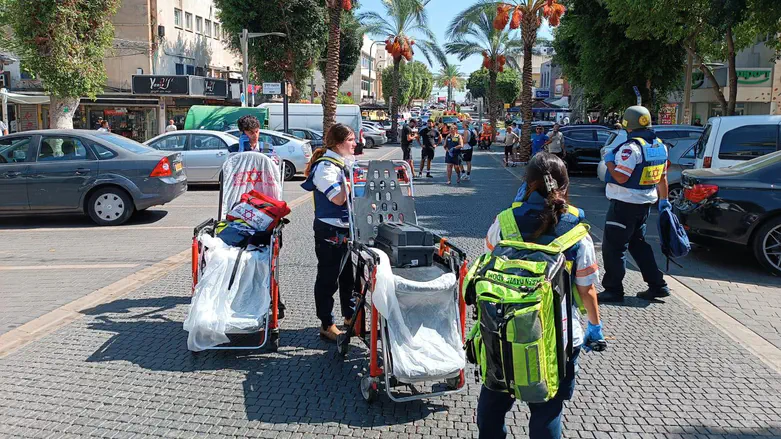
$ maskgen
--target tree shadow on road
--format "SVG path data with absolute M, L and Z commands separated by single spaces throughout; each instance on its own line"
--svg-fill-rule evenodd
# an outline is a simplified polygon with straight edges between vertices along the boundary
M 82 312 L 94 318 L 88 325 L 89 329 L 113 334 L 86 361 L 94 363 L 123 361 L 132 363 L 146 370 L 191 374 L 194 381 L 202 380 L 209 385 L 225 386 L 232 383 L 229 373 L 222 377 L 215 375 L 216 371 L 233 371 L 246 374 L 242 384 L 247 420 L 278 424 L 294 423 L 347 425 L 357 427 L 374 427 L 409 423 L 448 409 L 444 405 L 422 401 L 397 405 L 384 397 L 370 407 L 363 399 L 359 389 L 360 375 L 365 372 L 367 352 L 356 339 L 347 358 L 336 356 L 335 346 L 318 339 L 317 328 L 285 329 L 285 319 L 280 334 L 281 346 L 277 354 L 262 350 L 230 351 L 212 350 L 194 354 L 187 350 L 187 334 L 181 326 L 190 298 L 183 296 L 167 296 L 158 298 L 120 299 Z
M 754 428 L 745 428 L 741 429 L 735 428 L 726 428 L 714 425 L 707 426 L 705 425 L 691 425 L 689 426 L 683 426 L 673 427 L 667 436 L 669 437 L 694 438 L 698 438 L 702 437 L 707 438 L 713 437 L 723 439 L 748 439 L 777 438 L 781 437 L 781 425 L 769 426 L 762 426 Z

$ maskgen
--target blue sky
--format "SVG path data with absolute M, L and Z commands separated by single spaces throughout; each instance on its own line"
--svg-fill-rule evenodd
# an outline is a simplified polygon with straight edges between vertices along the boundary
M 455 15 L 461 10 L 472 4 L 472 0 L 431 0 L 426 8 L 428 13 L 428 22 L 429 26 L 435 34 L 440 45 L 444 45 L 446 41 L 446 30 Z M 456 57 L 449 55 L 448 57 L 451 62 L 460 66 L 460 71 L 467 76 L 472 72 L 480 68 L 482 61 L 481 56 L 473 56 L 463 61 L 459 61 Z M 360 0 L 360 8 L 358 12 L 372 11 L 384 15 L 386 10 L 382 4 L 382 0 Z M 552 35 L 548 26 L 544 24 L 543 29 L 540 33 L 540 37 L 548 39 L 552 39 Z M 424 56 L 416 50 L 415 59 L 427 63 Z M 435 65 L 430 67 L 433 72 L 437 72 L 441 66 Z M 462 94 L 457 94 L 456 99 L 458 100 L 463 98 Z M 446 90 L 440 94 L 446 96 Z M 370 36 L 370 38 L 381 39 L 374 37 Z

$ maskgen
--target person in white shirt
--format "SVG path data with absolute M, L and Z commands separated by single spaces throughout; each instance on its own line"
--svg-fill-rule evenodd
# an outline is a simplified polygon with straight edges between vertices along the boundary
M 546 142 L 544 146 L 547 151 L 552 154 L 555 155 L 563 160 L 565 156 L 565 152 L 563 146 L 563 133 L 559 132 L 560 125 L 558 124 L 554 124 L 552 132 L 549 136 L 549 140 Z
M 6 124 L 5 124 L 3 120 L 0 120 L 0 136 L 3 136 L 8 135 L 8 128 Z
M 101 123 L 100 128 L 96 131 L 101 132 L 107 133 L 111 132 L 110 129 L 108 122 L 106 120 L 102 120 Z
M 166 134 L 168 132 L 177 131 L 178 128 L 177 127 L 174 122 L 174 120 L 169 120 L 169 122 L 168 126 L 166 126 L 165 130 Z

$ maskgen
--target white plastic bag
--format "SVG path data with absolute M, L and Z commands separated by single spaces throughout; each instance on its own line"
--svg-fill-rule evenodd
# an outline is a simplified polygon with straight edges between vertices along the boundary
M 373 304 L 381 315 L 386 319 L 390 336 L 388 342 L 392 353 L 393 374 L 399 381 L 408 383 L 439 380 L 456 376 L 465 366 L 465 357 L 459 323 L 458 305 L 456 301 L 456 276 L 452 273 L 444 273 L 430 281 L 423 282 L 408 279 L 393 274 L 388 257 L 383 251 L 375 251 L 379 256 L 381 261 L 377 271 L 377 281 L 372 297 Z M 423 267 L 419 270 L 428 270 L 427 276 L 437 268 Z M 404 270 L 405 274 L 412 271 Z
M 184 329 L 189 332 L 187 346 L 192 351 L 200 351 L 230 341 L 225 333 L 230 333 L 256 330 L 263 324 L 270 305 L 270 250 L 266 248 L 250 248 L 244 251 L 232 287 L 228 289 L 231 275 L 240 249 L 226 245 L 220 238 L 203 235 L 200 242 L 208 249 L 206 253 L 206 263 L 193 295 L 188 315 L 184 322 Z

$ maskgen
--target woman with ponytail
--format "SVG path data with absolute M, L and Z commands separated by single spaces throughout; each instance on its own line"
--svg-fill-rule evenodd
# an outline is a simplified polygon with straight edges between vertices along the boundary
M 564 253 L 566 260 L 574 263 L 571 271 L 574 285 L 587 314 L 588 325 L 585 334 L 580 323 L 580 314 L 576 305 L 572 309 L 573 321 L 572 330 L 573 353 L 566 365 L 567 373 L 560 383 L 558 393 L 545 403 L 530 403 L 529 439 L 557 439 L 561 437 L 561 416 L 565 400 L 569 400 L 573 396 L 577 361 L 581 348 L 600 350 L 606 345 L 602 331 L 595 285 L 598 279 L 598 269 L 593 240 L 587 235 Z M 569 180 L 565 164 L 558 156 L 545 152 L 539 152 L 527 164 L 525 181 L 510 209 L 514 218 L 523 241 L 541 244 L 548 244 L 577 226 L 584 218 L 583 212 L 568 203 Z M 480 438 L 505 438 L 507 434 L 505 419 L 515 400 L 510 393 L 494 391 L 483 386 L 480 393 L 477 410 L 477 421 Z M 490 253 L 502 239 L 519 239 L 502 236 L 502 229 L 497 216 L 485 239 L 486 251 Z
M 314 290 L 316 313 L 321 324 L 319 334 L 325 339 L 334 341 L 341 332 L 334 323 L 333 309 L 334 301 L 333 296 L 338 288 L 342 315 L 346 323 L 352 317 L 353 305 L 351 300 L 354 281 L 352 267 L 347 267 L 349 223 L 347 204 L 350 189 L 346 179 L 355 148 L 355 135 L 351 128 L 342 124 L 336 124 L 330 128 L 325 137 L 325 145 L 315 150 L 305 171 L 306 181 L 301 185 L 304 189 L 313 193 L 315 216 L 313 225 L 315 242 L 315 254 L 317 258 L 317 274 Z

